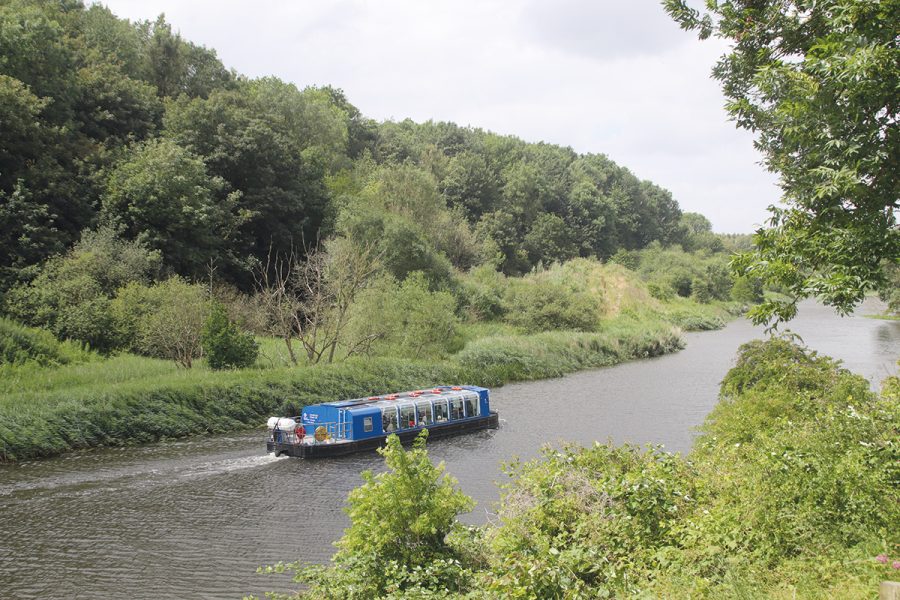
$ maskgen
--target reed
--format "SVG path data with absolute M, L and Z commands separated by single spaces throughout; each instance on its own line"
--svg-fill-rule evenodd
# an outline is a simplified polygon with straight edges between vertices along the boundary
M 509 382 L 561 376 L 581 369 L 601 367 L 631 359 L 662 354 L 682 347 L 678 330 L 663 322 L 642 323 L 624 318 L 606 323 L 600 332 L 586 333 L 558 331 L 521 336 L 501 329 L 494 334 L 472 339 L 459 353 L 441 361 L 398 360 L 391 358 L 353 358 L 336 364 L 292 367 L 279 365 L 221 372 L 210 371 L 201 363 L 191 370 L 180 369 L 170 362 L 128 355 L 47 368 L 32 364 L 0 367 L 0 461 L 12 461 L 57 454 L 79 448 L 138 444 L 190 435 L 226 432 L 258 425 L 268 414 L 297 414 L 303 405 L 338 398 L 364 396 L 387 391 L 461 382 L 495 387 Z M 274 340 L 268 345 L 272 352 L 279 350 Z

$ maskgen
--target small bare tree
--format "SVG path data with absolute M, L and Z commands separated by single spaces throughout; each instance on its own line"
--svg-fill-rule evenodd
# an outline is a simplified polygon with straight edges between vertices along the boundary
M 300 313 L 302 303 L 295 288 L 293 274 L 297 265 L 296 255 L 293 249 L 286 255 L 274 253 L 270 247 L 265 264 L 261 265 L 254 274 L 255 281 L 258 292 L 257 296 L 266 315 L 268 333 L 284 341 L 292 364 L 298 364 L 293 345 L 293 341 L 300 331 L 302 323 Z
M 304 297 L 302 309 L 303 327 L 300 337 L 310 363 L 319 363 L 324 357 L 329 364 L 334 361 L 335 355 L 349 320 L 351 304 L 378 268 L 379 256 L 374 245 L 359 245 L 344 238 L 336 238 L 309 253 L 306 260 L 299 265 L 296 273 L 298 282 L 303 287 Z M 370 340 L 354 340 L 347 350 L 348 357 Z
M 293 251 L 285 256 L 270 255 L 255 277 L 262 303 L 269 317 L 269 332 L 285 341 L 291 361 L 296 365 L 298 361 L 293 346 L 293 340 L 299 340 L 304 349 L 308 363 L 333 362 L 350 317 L 350 309 L 354 300 L 378 268 L 379 256 L 374 245 L 361 246 L 343 238 L 337 238 L 308 250 L 304 259 L 299 260 Z M 347 347 L 347 357 L 373 341 L 368 338 L 355 340 Z

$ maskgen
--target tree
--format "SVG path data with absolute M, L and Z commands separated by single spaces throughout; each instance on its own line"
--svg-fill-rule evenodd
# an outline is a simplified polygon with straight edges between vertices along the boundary
M 351 308 L 347 342 L 358 352 L 373 352 L 412 358 L 440 356 L 451 350 L 458 342 L 458 318 L 455 313 L 456 301 L 451 293 L 444 291 L 431 291 L 426 277 L 420 272 L 413 272 L 401 283 L 388 274 L 376 280 L 361 293 Z
M 226 181 L 230 190 L 242 193 L 237 207 L 243 216 L 230 247 L 235 258 L 252 256 L 263 262 L 270 249 L 281 255 L 287 255 L 301 241 L 315 239 L 323 219 L 327 201 L 327 193 L 324 183 L 325 167 L 318 151 L 306 152 L 305 141 L 279 125 L 287 117 L 278 115 L 275 109 L 289 110 L 294 100 L 275 101 L 279 93 L 293 95 L 299 93 L 290 86 L 276 86 L 271 83 L 265 86 L 266 94 L 261 94 L 260 87 L 245 83 L 233 90 L 216 90 L 207 97 L 190 99 L 183 95 L 168 105 L 164 120 L 165 135 L 204 160 L 209 173 Z M 229 277 L 245 287 L 249 287 L 251 276 L 245 261 L 239 260 L 227 269 Z
M 532 225 L 531 230 L 524 236 L 523 243 L 524 247 L 528 253 L 530 262 L 535 265 L 561 262 L 578 256 L 578 250 L 572 237 L 572 233 L 562 218 L 554 214 L 544 213 L 537 217 Z
M 798 299 L 815 296 L 845 314 L 883 280 L 882 260 L 896 264 L 900 258 L 900 236 L 895 215 L 900 205 L 900 139 L 898 89 L 900 85 L 900 48 L 895 39 L 900 26 L 900 7 L 896 0 L 827 0 L 819 3 L 800 0 L 748 2 L 731 0 L 707 4 L 710 11 L 702 15 L 683 0 L 663 0 L 666 11 L 686 29 L 698 31 L 701 40 L 713 36 L 732 42 L 730 50 L 712 70 L 727 97 L 727 109 L 738 126 L 753 132 L 768 169 L 779 174 L 786 207 L 772 207 L 768 227 L 757 231 L 754 250 L 734 260 L 736 271 L 782 286 L 793 296 L 788 300 L 768 300 L 750 312 L 755 322 L 777 322 L 794 317 Z
M 219 302 L 213 302 L 203 327 L 201 340 L 207 363 L 213 369 L 244 368 L 252 365 L 258 357 L 259 347 L 251 334 L 239 331 L 236 325 L 229 320 L 224 306 Z
M 188 369 L 192 367 L 193 361 L 201 355 L 202 345 L 202 334 L 208 307 L 206 293 L 203 287 L 175 276 L 150 287 L 135 282 L 123 288 L 113 302 L 112 310 L 121 337 L 131 350 L 150 356 L 169 359 Z
M 344 335 L 350 319 L 350 309 L 357 296 L 368 284 L 370 278 L 379 266 L 379 255 L 375 246 L 355 243 L 343 237 L 327 241 L 322 247 L 310 249 L 301 260 L 294 252 L 284 256 L 273 253 L 257 275 L 258 294 L 268 315 L 270 332 L 285 342 L 292 362 L 298 364 L 293 345 L 295 339 L 300 340 L 310 365 L 322 361 L 333 362 L 342 344 L 348 357 L 369 343 L 370 339 L 360 338 L 346 341 Z
M 131 282 L 146 283 L 159 270 L 160 256 L 139 243 L 121 239 L 115 229 L 103 228 L 96 231 L 86 231 L 78 244 L 66 255 L 54 257 L 44 263 L 36 277 L 29 283 L 24 283 L 12 288 L 5 299 L 5 310 L 27 324 L 50 329 L 58 338 L 79 340 L 102 352 L 107 352 L 121 346 L 110 309 L 110 301 L 120 288 Z
M 337 543 L 339 550 L 333 557 L 331 567 L 302 567 L 298 564 L 287 565 L 287 570 L 299 570 L 295 580 L 311 585 L 300 597 L 333 599 L 364 600 L 407 593 L 409 598 L 447 598 L 454 592 L 465 592 L 471 583 L 472 573 L 464 568 L 465 549 L 454 543 L 454 536 L 462 536 L 463 527 L 456 520 L 457 516 L 472 509 L 475 502 L 458 489 L 456 480 L 444 473 L 444 464 L 433 465 L 425 449 L 427 430 L 417 437 L 411 450 L 405 451 L 396 435 L 389 436 L 385 447 L 377 451 L 384 456 L 388 471 L 377 474 L 367 471 L 362 473 L 363 485 L 349 493 L 347 510 L 351 523 Z M 284 569 L 284 564 L 270 570 Z
M 182 276 L 197 276 L 203 272 L 210 260 L 216 258 L 239 224 L 235 209 L 240 197 L 239 193 L 224 194 L 225 183 L 221 178 L 209 176 L 203 161 L 170 139 L 155 139 L 134 148 L 113 170 L 109 178 L 103 200 L 103 217 L 109 222 L 121 225 L 129 238 L 136 239 L 150 248 L 160 251 L 166 263 Z

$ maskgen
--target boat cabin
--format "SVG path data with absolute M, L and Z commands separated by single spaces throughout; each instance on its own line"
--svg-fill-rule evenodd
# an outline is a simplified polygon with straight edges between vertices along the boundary
M 390 434 L 441 426 L 489 415 L 490 411 L 488 389 L 475 386 L 442 386 L 430 389 L 318 404 L 305 407 L 299 420 L 306 436 L 312 436 L 316 430 L 327 432 L 327 437 L 334 440 L 360 440 L 383 437 Z

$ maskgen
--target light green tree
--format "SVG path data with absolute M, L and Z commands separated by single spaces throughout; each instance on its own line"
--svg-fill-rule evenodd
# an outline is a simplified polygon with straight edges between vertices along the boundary
M 310 586 L 299 596 L 332 600 L 366 600 L 385 597 L 448 598 L 457 592 L 464 592 L 472 582 L 471 573 L 464 568 L 465 554 L 456 541 L 466 534 L 455 518 L 474 507 L 474 501 L 457 488 L 457 481 L 445 473 L 443 463 L 434 466 L 425 449 L 427 430 L 416 439 L 411 450 L 405 451 L 396 435 L 389 436 L 385 447 L 380 449 L 388 470 L 382 473 L 362 472 L 363 485 L 349 493 L 347 510 L 351 523 L 337 543 L 338 551 L 333 557 L 331 567 L 304 567 L 298 563 L 268 567 L 267 572 L 298 570 L 295 580 Z M 286 597 L 276 594 L 272 598 Z
M 795 316 L 797 299 L 816 296 L 845 314 L 883 280 L 882 261 L 900 261 L 900 236 L 895 215 L 900 205 L 900 128 L 898 124 L 900 77 L 900 46 L 896 43 L 900 24 L 900 4 L 895 0 L 829 0 L 818 2 L 800 0 L 747 2 L 735 0 L 708 2 L 705 14 L 689 6 L 685 0 L 663 0 L 664 9 L 686 29 L 697 31 L 701 39 L 713 36 L 727 41 L 731 46 L 713 70 L 713 76 L 721 82 L 729 113 L 739 127 L 752 131 L 768 168 L 779 175 L 786 207 L 771 207 L 769 226 L 756 232 L 755 249 L 734 261 L 736 271 L 780 285 L 793 297 L 788 300 L 768 300 L 750 312 L 755 322 L 777 322 Z

